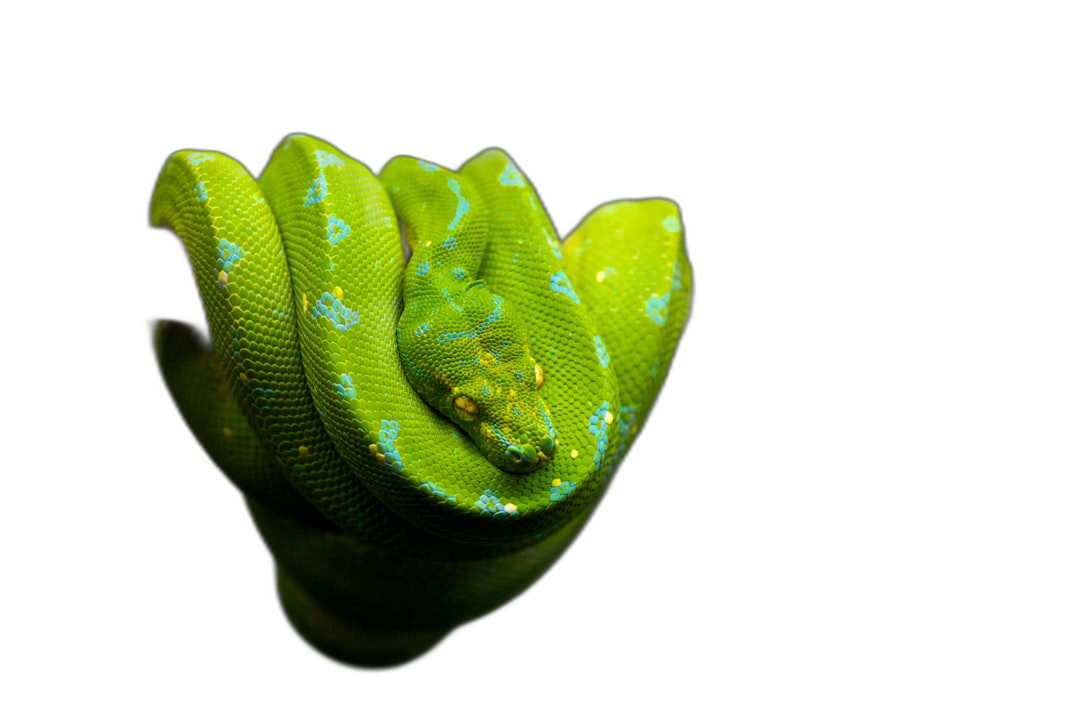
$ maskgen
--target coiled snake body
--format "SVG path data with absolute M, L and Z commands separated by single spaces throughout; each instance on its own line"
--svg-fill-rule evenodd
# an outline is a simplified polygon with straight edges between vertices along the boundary
M 503 151 L 488 149 L 454 172 L 415 158 L 395 157 L 378 176 L 322 140 L 296 134 L 283 140 L 258 181 L 226 154 L 178 151 L 165 163 L 152 196 L 151 223 L 172 228 L 185 242 L 209 320 L 213 352 L 186 326 L 160 322 L 155 343 L 165 379 L 184 417 L 208 452 L 242 492 L 277 562 L 282 602 L 291 621 L 314 646 L 343 661 L 373 665 L 397 663 L 422 653 L 458 624 L 490 611 L 524 589 L 551 565 L 580 529 L 649 413 L 688 315 L 691 283 L 678 208 L 667 200 L 620 201 L 599 207 L 562 243 L 526 177 Z M 402 230 L 414 255 L 407 263 Z

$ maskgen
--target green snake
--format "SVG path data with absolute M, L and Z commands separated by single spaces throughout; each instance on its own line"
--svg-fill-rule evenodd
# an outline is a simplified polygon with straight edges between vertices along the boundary
M 325 141 L 291 134 L 278 146 L 258 181 L 224 153 L 181 150 L 167 159 L 152 195 L 151 223 L 171 228 L 185 243 L 209 322 L 212 350 L 188 326 L 162 321 L 156 328 L 156 351 L 169 390 L 200 443 L 245 496 L 254 518 L 277 563 L 279 592 L 288 617 L 307 640 L 331 657 L 361 665 L 396 664 L 421 654 L 457 625 L 484 614 L 521 592 L 554 562 L 584 524 L 652 408 L 688 316 L 692 284 L 679 209 L 667 199 L 622 201 L 601 205 L 561 243 L 529 179 L 501 149 L 485 150 L 455 171 L 412 157 L 393 158 L 378 175 Z

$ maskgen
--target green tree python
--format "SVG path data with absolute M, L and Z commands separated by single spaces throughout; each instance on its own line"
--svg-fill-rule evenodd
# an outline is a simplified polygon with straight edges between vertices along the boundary
M 414 157 L 394 157 L 378 175 L 333 146 L 313 137 L 292 134 L 278 146 L 258 181 L 226 154 L 183 150 L 168 157 L 152 194 L 151 223 L 172 229 L 185 243 L 209 323 L 212 347 L 187 325 L 163 320 L 155 326 L 155 348 L 167 386 L 184 418 L 209 455 L 241 491 L 276 562 L 279 594 L 288 619 L 309 643 L 333 658 L 356 665 L 393 665 L 421 655 L 457 625 L 489 612 L 524 590 L 554 563 L 583 526 L 652 408 L 688 316 L 692 284 L 679 209 L 667 199 L 622 201 L 601 205 L 561 242 L 528 178 L 502 150 L 485 150 L 455 171 Z

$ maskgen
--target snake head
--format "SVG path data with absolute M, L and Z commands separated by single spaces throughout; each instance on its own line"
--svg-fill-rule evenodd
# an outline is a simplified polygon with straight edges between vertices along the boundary
M 464 430 L 491 463 L 508 472 L 528 473 L 552 458 L 558 443 L 547 407 L 541 395 L 545 373 L 529 352 L 526 328 L 507 301 L 477 283 L 455 298 L 434 297 L 428 302 L 407 306 L 398 325 L 399 352 L 408 381 L 425 400 Z

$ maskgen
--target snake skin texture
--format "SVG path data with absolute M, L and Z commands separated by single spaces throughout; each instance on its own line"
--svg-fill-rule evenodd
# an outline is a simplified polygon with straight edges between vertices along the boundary
M 600 206 L 562 243 L 529 180 L 502 150 L 485 150 L 455 171 L 417 158 L 395 157 L 378 175 L 333 146 L 311 136 L 290 135 L 278 146 L 258 181 L 224 153 L 180 150 L 166 161 L 153 192 L 151 223 L 172 229 L 185 243 L 208 319 L 213 347 L 179 323 L 159 322 L 154 341 L 166 385 L 200 443 L 242 493 L 277 563 L 279 592 L 289 620 L 310 643 L 335 659 L 361 665 L 388 665 L 410 660 L 439 641 L 453 627 L 490 611 L 518 594 L 550 567 L 585 523 L 646 419 L 670 365 L 689 312 L 692 280 L 678 207 L 668 200 L 621 201 Z

